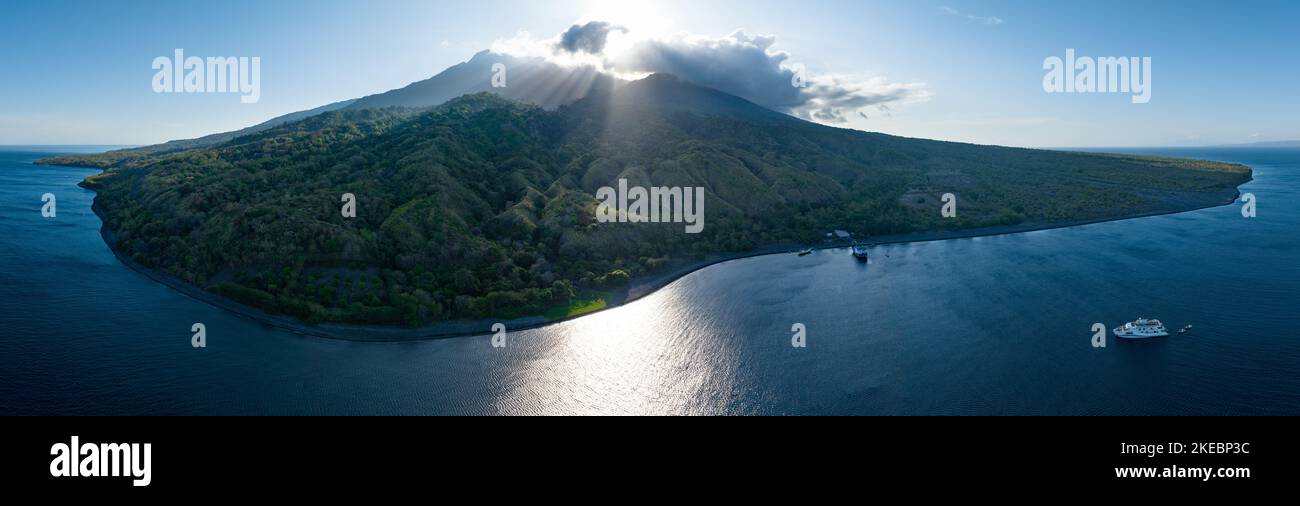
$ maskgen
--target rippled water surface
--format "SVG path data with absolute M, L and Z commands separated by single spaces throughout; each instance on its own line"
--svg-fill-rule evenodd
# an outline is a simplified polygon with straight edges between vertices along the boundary
M 624 414 L 657 413 L 715 414 L 1300 414 L 1300 150 L 1157 150 L 1152 153 L 1240 162 L 1256 168 L 1255 180 L 1242 189 L 1258 196 L 1258 219 L 1243 219 L 1237 206 L 1025 234 L 878 247 L 869 266 L 857 263 L 843 250 L 820 251 L 810 256 L 778 255 L 731 261 L 698 271 L 633 304 L 553 326 L 511 333 L 506 349 L 492 349 L 488 336 L 408 343 L 357 343 L 304 337 L 267 327 L 188 298 L 122 266 L 103 243 L 90 204 L 94 194 L 75 185 L 94 170 L 32 166 L 32 159 L 69 149 L 0 147 L 0 279 L 0 410 L 7 414 Z M 1104 350 L 1090 347 L 1092 323 L 1112 327 L 1140 316 L 1161 318 L 1171 327 L 1195 324 L 1193 332 L 1164 339 L 1110 342 Z M 190 348 L 190 327 L 195 321 L 207 324 L 209 344 L 203 351 Z M 58 218 L 41 218 L 41 194 L 58 195 Z M 791 348 L 791 325 L 806 325 L 808 348 Z

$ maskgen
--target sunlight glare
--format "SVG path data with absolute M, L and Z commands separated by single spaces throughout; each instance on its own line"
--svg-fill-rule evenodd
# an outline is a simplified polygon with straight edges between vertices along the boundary
M 596 21 L 604 21 L 628 29 L 628 34 L 616 31 L 610 33 L 606 47 L 606 56 L 617 57 L 629 50 L 636 41 L 650 39 L 663 38 L 670 35 L 673 23 L 672 19 L 663 14 L 659 4 L 652 2 L 594 1 L 587 3 L 581 22 Z

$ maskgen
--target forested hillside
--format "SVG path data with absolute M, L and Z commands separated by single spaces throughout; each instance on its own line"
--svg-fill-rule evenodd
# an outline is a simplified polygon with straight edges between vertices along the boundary
M 339 109 L 199 148 L 154 154 L 66 157 L 46 162 L 105 167 L 106 173 L 87 179 L 118 250 L 136 262 L 253 306 L 311 321 L 419 325 L 450 319 L 536 315 L 619 286 L 674 259 L 781 243 L 815 243 L 830 229 L 848 229 L 859 236 L 1114 217 L 1169 209 L 1170 197 L 1220 192 L 1250 178 L 1247 167 L 1219 163 L 1007 148 L 912 139 L 820 126 L 768 111 L 743 100 L 659 75 L 616 88 L 602 89 L 571 105 L 548 110 L 480 92 L 428 109 Z M 705 188 L 705 227 L 700 234 L 685 234 L 681 224 L 597 223 L 595 191 L 624 177 L 633 185 Z M 940 218 L 938 196 L 948 191 L 959 196 L 958 217 Z M 340 212 L 345 192 L 357 196 L 357 218 L 344 218 Z

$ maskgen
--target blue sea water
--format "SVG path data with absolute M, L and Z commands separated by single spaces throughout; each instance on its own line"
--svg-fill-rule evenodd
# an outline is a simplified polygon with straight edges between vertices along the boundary
M 869 265 L 857 264 L 845 250 L 819 251 L 809 256 L 779 255 L 736 260 L 700 270 L 635 303 L 553 326 L 508 334 L 506 348 L 492 348 L 488 336 L 404 343 L 359 343 L 300 336 L 244 319 L 166 288 L 120 264 L 99 237 L 100 222 L 89 210 L 94 194 L 75 185 L 94 170 L 31 165 L 38 157 L 90 148 L 0 148 L 0 414 L 1211 414 L 1300 414 L 1300 168 L 1300 149 L 1214 149 L 1127 150 L 1244 163 L 1255 168 L 1255 180 L 1241 189 L 1257 196 L 1258 218 L 1242 218 L 1239 204 L 1179 214 L 1009 235 L 878 247 Z M 1093 323 L 1109 328 L 1141 316 L 1162 318 L 1172 329 L 1193 323 L 1191 333 L 1141 341 L 1109 339 L 1107 348 L 1091 347 Z M 208 348 L 191 348 L 191 324 L 207 325 Z M 41 195 L 57 195 L 57 218 L 41 217 Z M 807 348 L 791 347 L 792 324 L 805 325 Z

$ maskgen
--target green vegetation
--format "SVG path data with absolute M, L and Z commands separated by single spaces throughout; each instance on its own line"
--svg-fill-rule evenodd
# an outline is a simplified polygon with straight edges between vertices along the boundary
M 746 250 L 773 243 L 817 243 L 828 229 L 846 229 L 859 236 L 1101 218 L 1168 209 L 1171 196 L 1225 191 L 1249 179 L 1246 167 L 1206 162 L 993 147 L 912 139 L 828 127 L 762 115 L 728 117 L 633 106 L 598 95 L 553 112 L 478 93 L 427 110 L 375 109 L 332 111 L 207 146 L 175 151 L 146 149 L 45 161 L 106 168 L 108 172 L 88 179 L 118 250 L 137 262 L 243 303 L 310 322 L 418 325 L 461 318 L 565 317 L 599 309 L 632 279 L 657 269 L 672 259 Z M 681 224 L 601 224 L 594 221 L 595 190 L 622 178 L 641 186 L 705 187 L 705 228 L 701 234 L 683 234 Z M 959 195 L 958 218 L 942 220 L 933 199 L 945 191 Z M 358 217 L 348 219 L 340 214 L 342 193 L 356 194 Z
M 556 306 L 544 312 L 542 316 L 548 320 L 559 320 L 598 311 L 607 307 L 609 300 L 614 298 L 615 295 L 611 292 L 595 293 L 585 296 L 580 296 L 568 301 L 562 305 Z

